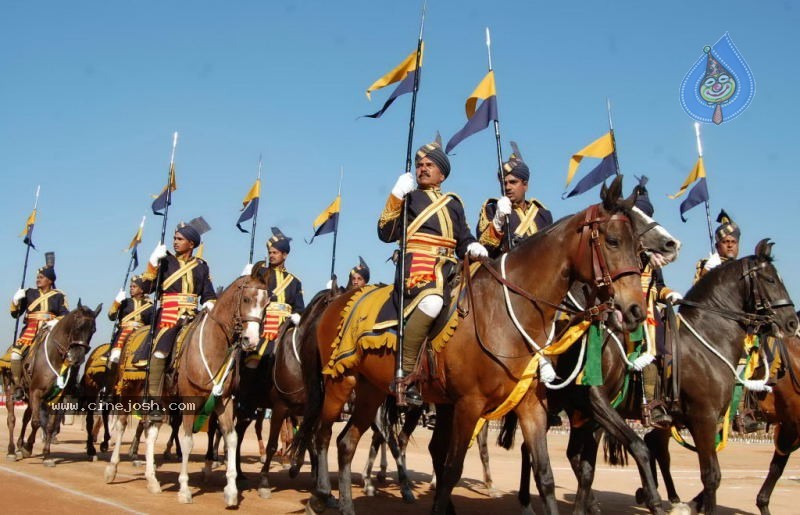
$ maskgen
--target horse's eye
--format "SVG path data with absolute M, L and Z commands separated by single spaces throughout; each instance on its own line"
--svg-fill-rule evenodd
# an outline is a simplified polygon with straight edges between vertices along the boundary
M 613 247 L 617 247 L 619 244 L 619 240 L 613 237 L 609 236 L 606 237 L 606 242 L 609 246 Z
M 245 297 L 243 300 L 244 303 L 250 303 L 251 301 L 252 300 L 248 297 Z

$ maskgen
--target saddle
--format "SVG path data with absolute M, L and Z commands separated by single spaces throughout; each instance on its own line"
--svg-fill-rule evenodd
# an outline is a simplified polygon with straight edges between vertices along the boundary
M 100 386 L 102 376 L 106 373 L 107 369 L 108 353 L 112 344 L 108 343 L 105 343 L 94 349 L 86 360 L 86 366 L 84 374 L 84 380 L 91 386 L 96 388 Z

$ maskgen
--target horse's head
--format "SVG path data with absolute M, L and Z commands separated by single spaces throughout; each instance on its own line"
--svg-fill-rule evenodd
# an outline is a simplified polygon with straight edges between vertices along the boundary
M 613 309 L 608 323 L 619 329 L 634 330 L 645 317 L 644 297 L 642 291 L 640 262 L 637 255 L 639 241 L 634 233 L 631 218 L 631 211 L 634 201 L 633 195 L 627 199 L 621 199 L 622 177 L 618 175 L 607 189 L 604 185 L 601 191 L 601 203 L 591 206 L 577 216 L 583 218 L 578 227 L 579 239 L 577 257 L 573 259 L 573 269 L 576 279 L 589 285 L 600 300 Z
M 771 252 L 774 243 L 767 239 L 763 239 L 757 244 L 754 255 L 742 258 L 743 270 L 741 278 L 744 283 L 745 304 L 744 308 L 747 312 L 766 317 L 767 322 L 772 326 L 773 336 L 792 335 L 798 330 L 798 318 L 793 304 L 782 280 L 774 265 Z
M 638 239 L 642 250 L 647 256 L 654 267 L 659 268 L 674 261 L 678 256 L 681 245 L 681 242 L 670 234 L 666 229 L 636 206 L 633 206 L 630 214 L 634 232 Z
M 260 336 L 260 329 L 265 310 L 270 301 L 268 286 L 265 281 L 264 269 L 268 266 L 264 261 L 259 261 L 254 265 L 250 274 L 239 278 L 227 288 L 218 301 L 215 311 L 221 306 L 224 310 L 226 304 L 231 303 L 232 310 L 230 314 L 233 324 L 233 339 L 241 345 L 245 351 L 253 350 L 258 344 Z
M 84 361 L 86 353 L 89 349 L 91 339 L 96 330 L 96 318 L 102 310 L 102 303 L 97 306 L 94 310 L 82 304 L 79 298 L 76 309 L 67 314 L 58 324 L 65 332 L 63 340 L 67 342 L 66 355 L 66 360 L 72 364 L 79 364 Z

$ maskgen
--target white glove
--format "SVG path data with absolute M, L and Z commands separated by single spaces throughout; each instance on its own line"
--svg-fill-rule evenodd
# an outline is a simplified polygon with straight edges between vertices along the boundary
M 399 199 L 403 199 L 407 194 L 414 190 L 415 186 L 415 182 L 414 178 L 411 173 L 405 173 L 399 176 L 394 186 L 391 191 L 392 195 Z
M 680 293 L 676 291 L 672 291 L 665 296 L 665 298 L 668 302 L 672 304 L 676 304 L 678 302 L 683 299 L 683 297 Z
M 508 197 L 502 197 L 497 202 L 497 208 L 492 222 L 496 231 L 499 233 L 503 233 L 505 218 L 511 214 L 512 210 L 512 203 Z
M 556 374 L 554 369 L 550 361 L 545 358 L 540 358 L 539 367 L 539 374 L 540 380 L 546 384 L 552 383 L 556 378 Z
M 14 294 L 12 298 L 12 301 L 14 305 L 18 305 L 23 298 L 25 298 L 26 294 L 25 290 L 23 289 L 18 289 Z
M 241 276 L 246 276 L 251 275 L 253 267 L 253 264 L 247 263 L 249 264 L 246 264 L 242 271 Z
M 157 267 L 160 260 L 167 256 L 167 252 L 166 245 L 162 244 L 158 244 L 151 254 L 150 259 L 149 257 L 149 262 L 153 267 Z
M 203 309 L 207 309 L 205 310 L 210 311 L 214 308 L 215 302 L 214 300 L 208 300 L 210 301 L 206 301 L 201 307 Z
M 488 251 L 483 245 L 478 242 L 474 242 L 469 244 L 467 248 L 467 252 L 470 257 L 477 258 L 488 258 Z
M 299 324 L 301 316 L 297 313 L 292 313 L 289 318 L 290 318 L 292 324 L 296 326 Z
M 649 365 L 654 361 L 655 357 L 653 354 L 645 353 L 636 358 L 632 363 L 632 367 L 637 371 L 642 371 L 645 367 Z
M 332 280 L 329 280 L 326 282 L 325 289 L 330 290 L 332 287 Z
M 709 256 L 704 266 L 704 270 L 708 271 L 712 269 L 721 264 L 721 260 L 719 254 L 716 252 L 712 252 Z
M 659 269 L 667 265 L 668 263 L 667 259 L 661 254 L 656 252 L 647 252 L 650 264 L 655 269 Z
M 114 300 L 115 303 L 120 304 L 126 299 L 126 295 L 124 290 L 120 289 Z

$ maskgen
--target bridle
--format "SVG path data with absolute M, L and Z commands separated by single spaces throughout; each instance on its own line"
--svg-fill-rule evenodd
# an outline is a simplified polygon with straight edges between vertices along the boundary
M 251 285 L 248 281 L 242 281 L 236 288 L 234 300 L 235 308 L 232 320 L 232 329 L 229 334 L 228 325 L 215 318 L 213 311 L 207 311 L 206 316 L 221 327 L 225 336 L 228 346 L 237 345 L 243 348 L 248 347 L 249 343 L 244 340 L 241 336 L 244 330 L 245 324 L 250 322 L 261 323 L 263 318 L 262 316 L 243 315 L 241 306 L 245 290 L 252 290 L 269 292 L 268 288 Z
M 743 325 L 749 334 L 759 334 L 763 327 L 776 324 L 776 309 L 795 306 L 789 297 L 775 300 L 770 300 L 759 277 L 761 271 L 767 267 L 768 261 L 761 259 L 754 259 L 749 257 L 741 260 L 742 264 L 742 273 L 740 277 L 745 283 L 746 298 L 744 311 L 739 311 L 713 307 L 685 299 L 680 300 L 679 304 L 714 313 L 724 318 L 735 321 Z

